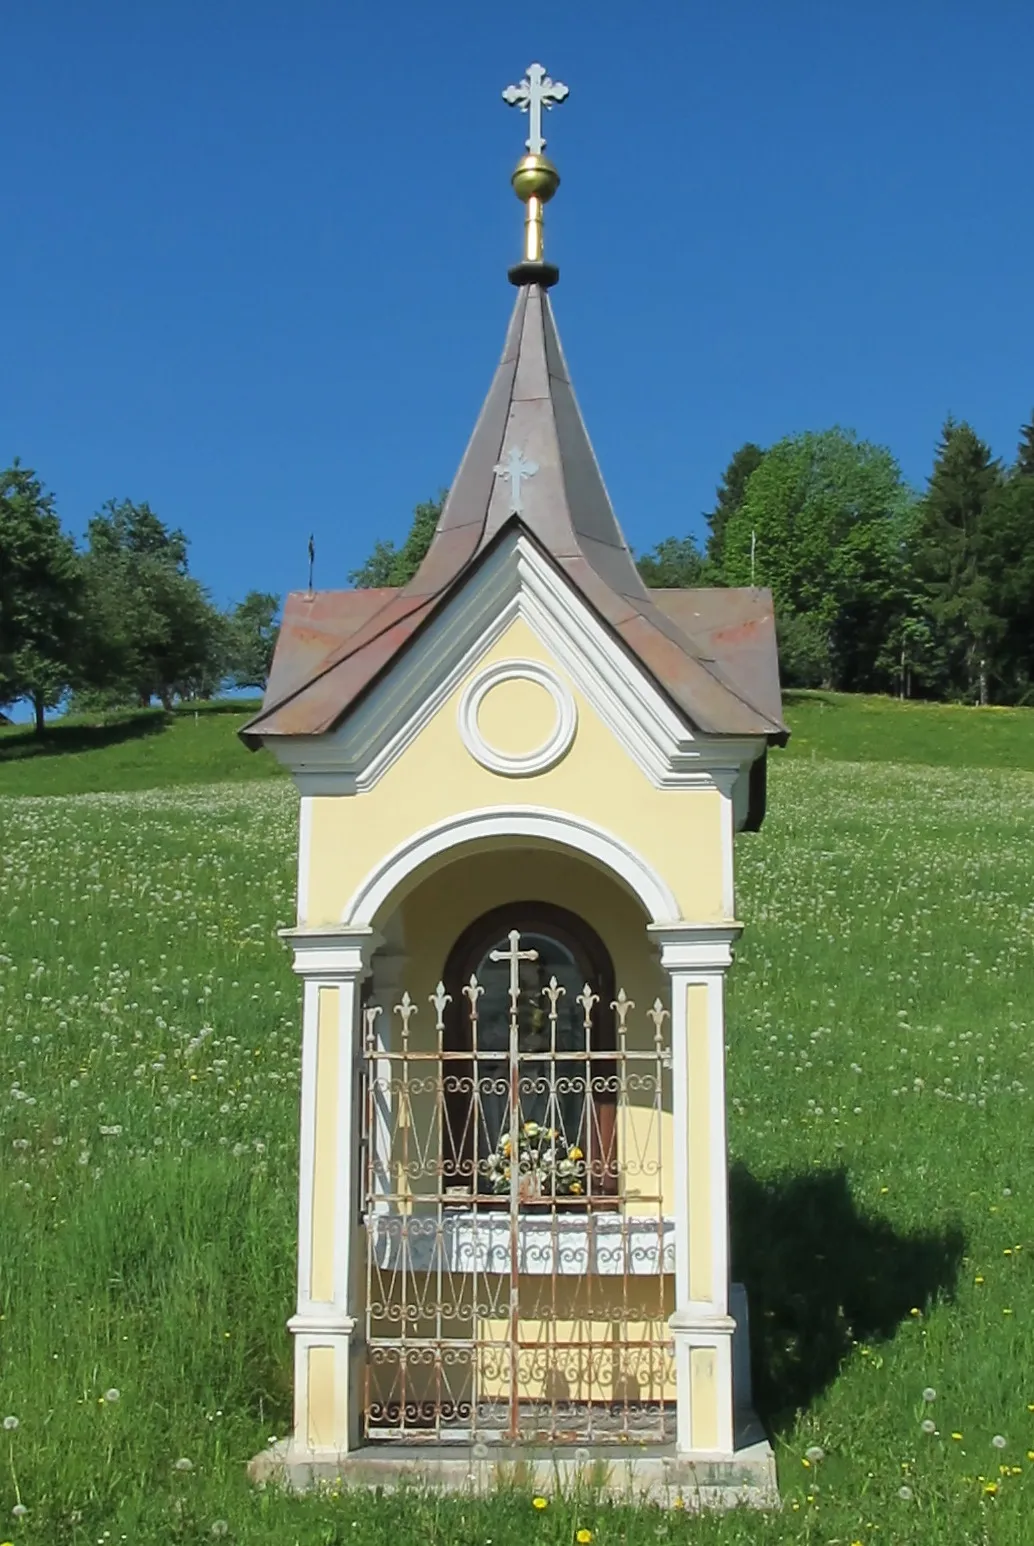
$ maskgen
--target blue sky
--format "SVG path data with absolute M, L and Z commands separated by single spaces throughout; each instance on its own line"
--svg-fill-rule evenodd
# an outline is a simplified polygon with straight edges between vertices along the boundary
M 869 0 L 849 6 L 820 0 L 514 4 L 231 0 L 64 3 L 6 6 L 0 24 L 5 70 L 0 116 L 7 194 L 0 267 L 5 304 L 0 456 L 36 467 L 75 532 L 109 496 L 144 500 L 190 535 L 192 568 L 224 603 L 255 587 L 281 591 L 305 584 L 307 534 L 316 532 L 318 585 L 341 586 L 378 537 L 403 537 L 413 504 L 451 480 L 497 359 L 513 298 L 505 268 L 519 256 L 520 210 L 507 181 L 527 131 L 499 95 L 536 58 L 571 89 L 546 126 L 563 185 L 548 215 L 547 252 L 562 268 L 554 304 L 579 396 L 620 520 L 637 551 L 670 533 L 698 532 L 726 460 L 741 442 L 840 423 L 892 448 L 911 481 L 923 482 L 944 416 L 966 417 L 1006 457 L 1034 403 L 1032 132 L 1034 11 L 1027 0 Z

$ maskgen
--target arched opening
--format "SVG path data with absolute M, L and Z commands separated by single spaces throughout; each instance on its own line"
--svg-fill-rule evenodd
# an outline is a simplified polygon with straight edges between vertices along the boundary
M 525 900 L 491 908 L 463 930 L 448 955 L 443 978 L 449 1002 L 444 1015 L 442 1161 L 445 1188 L 485 1207 L 513 1197 L 527 1210 L 546 1203 L 583 1208 L 616 1196 L 618 1180 L 616 1143 L 615 982 L 612 958 L 598 933 L 578 914 L 553 902 Z

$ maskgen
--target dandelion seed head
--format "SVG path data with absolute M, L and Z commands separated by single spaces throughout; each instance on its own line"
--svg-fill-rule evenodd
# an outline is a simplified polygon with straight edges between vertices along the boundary
M 1005 1448 L 1007 1444 L 1006 1438 L 1001 1434 L 997 1434 L 992 1437 L 991 1443 L 993 1447 L 999 1450 L 1001 1450 Z
M 2 1426 L 5 1431 L 15 1431 L 19 1426 L 19 1418 L 12 1414 L 4 1417 Z
M 812 1464 L 819 1464 L 825 1457 L 825 1452 L 821 1446 L 815 1445 L 809 1447 L 805 1453 L 805 1458 Z
M 927 1403 L 931 1403 L 937 1398 L 937 1391 L 932 1387 L 926 1387 L 922 1393 L 922 1399 Z
M 188 1457 L 181 1457 L 174 1463 L 174 1469 L 183 1472 L 190 1472 L 193 1468 L 193 1463 Z
M 104 1401 L 110 1404 L 119 1401 L 121 1393 L 118 1388 L 112 1387 L 104 1392 Z
M 902 1485 L 898 1490 L 898 1497 L 903 1501 L 912 1501 L 914 1496 L 913 1490 L 907 1485 Z
M 931 1419 L 925 1419 L 921 1424 L 921 1430 L 927 1434 L 932 1434 L 936 1432 L 936 1423 Z

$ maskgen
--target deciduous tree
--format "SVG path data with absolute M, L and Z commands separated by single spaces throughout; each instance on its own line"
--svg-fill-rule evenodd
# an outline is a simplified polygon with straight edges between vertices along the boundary
M 358 588 L 403 587 L 416 573 L 430 546 L 448 491 L 442 490 L 437 498 L 419 504 L 415 507 L 411 527 L 401 548 L 396 548 L 392 541 L 378 540 L 364 565 L 349 574 L 349 581 Z
M 16 461 L 0 474 L 0 707 L 27 697 L 32 703 L 37 734 L 45 731 L 45 710 L 56 706 L 75 678 L 76 637 L 80 620 L 82 573 L 73 540 L 62 530 L 52 495 L 46 492 L 34 472 Z
M 879 650 L 903 603 L 906 555 L 904 546 L 914 500 L 889 449 L 860 440 L 852 431 L 835 428 L 788 437 L 771 447 L 749 477 L 742 500 L 726 521 L 723 553 L 726 582 L 735 585 L 759 584 L 772 588 L 778 617 L 808 618 L 808 657 L 813 669 L 817 638 L 825 638 L 825 681 L 831 686 L 872 687 Z
M 280 598 L 274 594 L 252 591 L 226 615 L 227 636 L 226 677 L 235 688 L 265 688 L 268 678 L 279 625 Z
M 644 582 L 650 587 L 669 588 L 690 588 L 707 585 L 707 565 L 693 538 L 688 536 L 682 539 L 671 537 L 662 540 L 652 551 L 637 559 L 637 568 Z
M 115 701 L 149 703 L 155 695 L 168 708 L 176 695 L 206 695 L 218 686 L 226 648 L 226 624 L 202 585 L 188 573 L 187 540 L 182 531 L 168 528 L 146 504 L 110 501 L 89 523 L 84 566 L 88 622 L 82 656 L 82 685 Z

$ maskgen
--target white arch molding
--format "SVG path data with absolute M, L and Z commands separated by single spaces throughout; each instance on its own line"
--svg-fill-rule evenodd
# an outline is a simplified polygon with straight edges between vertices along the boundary
M 489 807 L 452 816 L 410 836 L 368 873 L 343 910 L 342 923 L 352 928 L 371 927 L 378 914 L 410 876 L 414 876 L 445 855 L 472 845 L 481 848 L 513 838 L 544 842 L 577 854 L 610 873 L 639 899 L 652 924 L 677 923 L 681 915 L 675 896 L 662 877 L 622 840 L 593 823 L 561 811 L 532 806 L 514 805 Z

